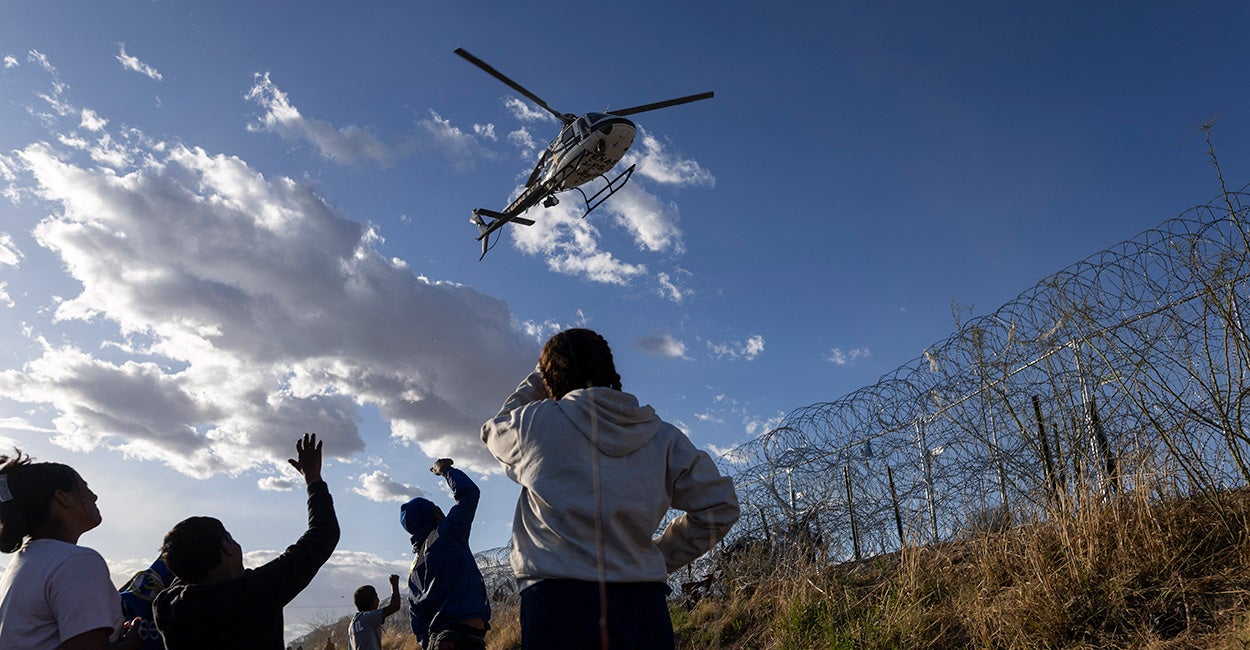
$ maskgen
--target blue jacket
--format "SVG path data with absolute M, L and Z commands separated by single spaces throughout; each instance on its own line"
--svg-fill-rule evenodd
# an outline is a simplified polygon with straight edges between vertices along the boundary
M 422 647 L 426 646 L 430 636 L 458 621 L 476 618 L 489 621 L 491 611 L 482 577 L 469 546 L 471 528 L 480 497 L 480 490 L 465 473 L 452 466 L 444 476 L 456 501 L 442 521 L 438 521 L 438 509 L 425 499 L 414 499 L 401 506 L 401 524 L 411 535 L 415 556 L 408 579 L 412 629 Z

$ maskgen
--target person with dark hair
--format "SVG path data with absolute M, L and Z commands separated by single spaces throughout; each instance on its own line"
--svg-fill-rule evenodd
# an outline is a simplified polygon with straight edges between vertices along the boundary
M 437 505 L 419 496 L 401 505 L 400 524 L 409 534 L 415 556 L 409 574 L 411 628 L 421 646 L 427 650 L 484 650 L 491 612 L 482 576 L 469 545 L 471 528 L 480 497 L 480 490 L 466 474 L 453 466 L 453 459 L 440 458 L 429 471 L 445 478 L 456 502 L 445 515 Z
M 537 367 L 507 399 L 496 417 L 482 425 L 481 438 L 512 480 L 522 486 L 513 524 L 510 562 L 521 590 L 522 647 L 548 649 L 625 648 L 672 649 L 675 641 L 666 600 L 668 574 L 693 561 L 722 539 L 739 517 L 739 506 L 731 478 L 721 475 L 709 455 L 697 449 L 683 433 L 622 389 L 609 345 L 601 335 L 588 329 L 571 329 L 556 334 L 544 344 Z M 685 512 L 667 525 L 659 539 L 652 537 L 671 507 Z
M 315 434 L 306 433 L 296 444 L 297 459 L 287 460 L 304 477 L 307 487 L 308 528 L 298 541 L 273 560 L 255 569 L 244 569 L 242 547 L 235 541 L 219 520 L 211 517 L 190 517 L 175 525 L 165 536 L 161 551 L 162 558 L 177 580 L 156 597 L 153 608 L 155 622 L 168 650 L 229 649 L 281 650 L 284 646 L 282 609 L 307 586 L 338 544 L 340 531 L 329 489 L 321 475 L 322 447 Z
M 400 603 L 398 586 L 399 576 L 393 573 L 389 578 L 391 589 L 391 596 L 386 607 L 381 608 L 378 593 L 372 585 L 361 586 L 353 593 L 353 599 L 358 611 L 353 615 L 348 632 L 348 650 L 381 650 L 381 628 L 387 617 L 399 611 Z
M 97 551 L 77 544 L 81 535 L 99 526 L 102 520 L 95 495 L 75 469 L 61 463 L 37 462 L 17 451 L 14 456 L 0 456 L 0 552 L 15 553 L 0 580 L 0 650 L 104 650 L 108 648 L 138 648 L 139 636 L 130 632 L 139 620 L 123 621 L 121 598 L 111 579 L 107 565 Z

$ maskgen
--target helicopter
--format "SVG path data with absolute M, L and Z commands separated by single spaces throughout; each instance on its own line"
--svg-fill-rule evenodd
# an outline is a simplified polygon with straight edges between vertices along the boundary
M 668 100 L 619 109 L 587 113 L 579 115 L 557 111 L 536 95 L 480 59 L 461 48 L 456 48 L 455 53 L 489 74 L 562 121 L 561 131 L 542 152 L 521 193 L 502 212 L 479 207 L 473 210 L 469 221 L 478 227 L 477 239 L 482 245 L 481 260 L 491 248 L 490 236 L 508 223 L 532 226 L 536 222 L 521 215 L 540 202 L 547 208 L 559 204 L 558 193 L 576 189 L 581 195 L 585 206 L 584 217 L 625 186 L 637 166 L 633 164 L 610 179 L 605 175 L 613 169 L 632 145 L 637 127 L 625 116 L 711 98 L 715 95 L 710 91 Z M 579 186 L 599 176 L 607 183 L 601 188 L 589 195 Z

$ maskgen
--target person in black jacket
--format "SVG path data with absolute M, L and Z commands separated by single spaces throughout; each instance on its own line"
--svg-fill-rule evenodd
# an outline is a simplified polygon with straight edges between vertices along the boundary
M 328 560 L 339 539 L 340 531 L 329 489 L 321 477 L 322 447 L 315 434 L 306 434 L 296 443 L 297 459 L 288 460 L 305 478 L 308 495 L 308 528 L 298 541 L 275 559 L 256 569 L 243 569 L 243 551 L 217 518 L 193 516 L 175 525 L 164 538 L 162 557 L 177 580 L 156 597 L 153 609 L 155 622 L 168 650 L 228 649 L 284 650 L 282 609 L 309 584 L 321 566 Z

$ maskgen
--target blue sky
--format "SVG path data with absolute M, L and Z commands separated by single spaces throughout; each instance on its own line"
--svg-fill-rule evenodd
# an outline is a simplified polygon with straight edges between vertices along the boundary
M 1250 179 L 1250 94 L 1241 32 L 1250 15 L 1245 3 L 1137 3 L 1131 8 L 1071 3 L 814 3 L 801 7 L 645 2 L 606 11 L 583 3 L 439 5 L 391 2 L 364 9 L 339 3 L 118 1 L 89 3 L 5 3 L 0 10 L 0 443 L 76 466 L 100 495 L 105 523 L 81 541 L 103 552 L 119 580 L 152 558 L 167 528 L 192 513 L 219 516 L 257 563 L 288 545 L 303 530 L 302 499 L 285 464 L 299 432 L 315 430 L 327 440 L 327 472 L 346 532 L 333 562 L 287 613 L 288 624 L 349 612 L 352 589 L 404 570 L 411 555 L 395 515 L 399 501 L 420 493 L 448 506 L 448 497 L 426 467 L 447 454 L 479 479 L 485 497 L 473 538 L 478 551 L 506 544 L 516 492 L 477 441 L 477 429 L 533 364 L 543 337 L 565 326 L 592 326 L 611 341 L 624 384 L 709 451 L 725 450 L 752 438 L 794 408 L 844 395 L 913 358 L 953 329 L 952 304 L 986 314 L 1052 272 L 1211 198 L 1219 189 L 1198 127 L 1211 119 L 1225 177 L 1237 188 Z M 628 159 L 639 167 L 626 191 L 582 221 L 568 196 L 558 208 L 531 210 L 534 228 L 506 228 L 502 243 L 480 262 L 469 211 L 506 205 L 558 125 L 452 52 L 458 46 L 483 58 L 564 112 L 604 110 L 713 90 L 715 99 L 635 116 L 641 130 Z

